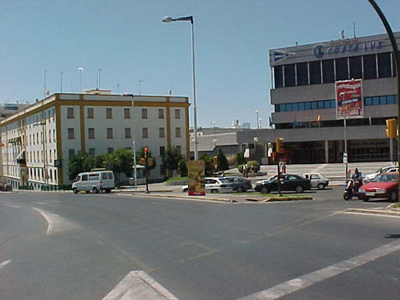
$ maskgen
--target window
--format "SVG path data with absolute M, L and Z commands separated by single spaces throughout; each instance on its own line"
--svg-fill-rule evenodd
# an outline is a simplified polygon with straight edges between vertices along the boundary
M 142 119 L 148 119 L 148 112 L 147 108 L 142 108 Z
M 319 61 L 309 62 L 310 74 L 310 84 L 320 84 L 321 82 L 321 62 Z
M 386 105 L 387 103 L 387 97 L 385 96 L 381 96 L 380 99 L 380 105 Z
M 159 151 L 160 151 L 160 155 L 161 157 L 165 155 L 165 146 L 160 146 Z
M 309 102 L 305 102 L 304 108 L 306 109 L 304 110 L 310 110 L 311 108 L 311 103 Z
M 362 77 L 362 71 L 361 56 L 357 56 L 355 57 L 351 57 L 349 58 L 350 68 L 350 78 L 359 79 L 363 78 Z
M 367 106 L 373 105 L 372 104 L 372 97 L 366 97 L 364 102 L 366 103 L 363 103 Z
M 364 73 L 364 79 L 373 79 L 377 78 L 376 60 L 376 56 L 374 55 L 366 55 L 363 57 Z
M 95 129 L 93 128 L 88 128 L 88 139 L 95 139 Z
M 316 102 L 318 103 L 318 109 L 323 109 L 324 107 L 324 101 L 320 101 Z
M 158 109 L 158 118 L 160 119 L 164 119 L 164 109 Z
M 180 113 L 180 109 L 175 109 L 175 119 L 180 119 L 181 117 Z
M 318 109 L 318 108 L 317 104 L 318 106 L 317 101 L 313 101 L 312 103 L 311 101 L 311 108 L 312 110 L 317 109 Z
M 165 130 L 162 126 L 162 128 L 159 128 L 159 138 L 164 138 L 165 136 Z
M 124 119 L 130 119 L 130 108 L 124 108 Z
M 386 78 L 391 77 L 391 57 L 390 53 L 382 53 L 378 54 L 378 64 L 379 78 Z
M 387 96 L 387 104 L 395 104 L 395 99 L 394 95 L 389 95 L 391 96 Z
M 304 85 L 308 85 L 308 67 L 307 63 L 299 63 L 296 65 L 297 71 L 297 85 L 300 86 Z
M 107 128 L 107 139 L 113 139 L 113 128 Z
M 127 127 L 129 128 L 125 128 L 125 138 L 131 138 L 131 128 Z
M 175 136 L 177 137 L 181 137 L 181 128 L 180 127 L 176 127 L 175 130 Z
M 176 148 L 179 154 L 180 153 L 181 154 L 182 153 L 182 149 L 180 145 L 177 145 Z
M 95 156 L 95 148 L 89 148 L 89 155 L 94 156 Z
M 75 149 L 69 149 L 68 152 L 68 158 L 70 159 L 74 157 L 75 155 Z
M 283 67 L 281 66 L 275 66 L 274 69 L 274 74 L 275 88 L 282 88 L 283 86 Z
M 294 111 L 298 111 L 298 103 L 293 103 L 292 110 Z
M 285 65 L 284 68 L 284 73 L 285 87 L 288 87 L 295 86 L 295 69 L 294 64 L 289 64 L 291 65 Z
M 322 61 L 323 73 L 323 83 L 333 83 L 334 81 L 334 67 L 333 60 L 324 60 Z
M 149 137 L 148 134 L 148 128 L 144 127 L 143 129 L 142 127 L 142 138 L 148 138 Z
M 292 104 L 291 103 L 288 103 L 285 105 L 286 111 L 292 111 Z
M 348 79 L 348 71 L 347 58 L 338 58 L 340 59 L 336 59 L 335 63 L 336 67 L 336 80 L 344 80 Z
M 68 139 L 70 140 L 75 138 L 74 135 L 74 128 L 68 128 Z
M 81 181 L 88 181 L 88 176 L 89 175 L 86 174 L 82 175 Z
M 109 147 L 108 149 L 107 147 L 107 153 L 111 154 L 113 151 L 113 147 Z
M 69 119 L 73 119 L 74 117 L 74 108 L 72 107 L 67 107 L 67 118 Z
M 303 111 L 301 110 L 305 110 L 305 104 L 306 103 L 302 102 L 298 104 L 298 110 Z
M 87 118 L 89 119 L 93 119 L 94 117 L 94 108 L 87 108 Z
M 379 105 L 379 97 L 373 97 L 372 100 L 372 105 Z
M 108 119 L 112 119 L 112 108 L 106 108 L 106 118 Z

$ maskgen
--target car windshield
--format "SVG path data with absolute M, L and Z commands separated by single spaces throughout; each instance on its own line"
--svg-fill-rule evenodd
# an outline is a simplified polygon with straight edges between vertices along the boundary
M 398 174 L 388 174 L 384 173 L 385 174 L 378 175 L 375 179 L 371 180 L 374 182 L 396 182 L 398 178 Z

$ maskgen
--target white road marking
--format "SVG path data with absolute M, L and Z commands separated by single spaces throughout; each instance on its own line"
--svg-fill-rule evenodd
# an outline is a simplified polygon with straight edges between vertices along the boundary
M 155 300 L 178 300 L 178 299 L 146 273 L 143 271 L 132 271 L 126 275 L 124 279 L 112 290 L 101 300 L 144 300 L 148 299 Z
M 1 269 L 5 266 L 11 262 L 11 260 L 6 260 L 8 261 L 5 261 L 1 263 L 0 264 L 0 269 Z
M 309 173 L 317 173 L 321 170 L 327 166 L 329 165 L 327 164 L 323 164 L 319 166 L 310 171 Z
M 66 220 L 58 215 L 47 212 L 43 210 L 37 208 L 32 208 L 37 211 L 38 211 L 47 222 L 48 224 L 47 233 L 45 234 L 49 235 L 69 230 L 78 229 L 80 226 L 76 224 Z
M 400 250 L 400 241 L 396 241 L 382 246 L 350 259 L 327 267 L 291 280 L 262 291 L 241 298 L 238 300 L 271 300 L 276 299 L 300 290 L 340 274 L 368 263 L 396 251 Z

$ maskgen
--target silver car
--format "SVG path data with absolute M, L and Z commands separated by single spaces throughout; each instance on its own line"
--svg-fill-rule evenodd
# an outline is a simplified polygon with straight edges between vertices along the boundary
M 220 193 L 231 192 L 233 191 L 233 189 L 229 183 L 229 181 L 223 178 L 211 177 L 205 177 L 204 182 L 205 180 L 205 188 L 206 192 L 217 193 L 222 192 Z M 188 192 L 188 185 L 185 185 L 181 187 L 183 192 Z
M 319 173 L 307 173 L 303 174 L 303 177 L 310 179 L 312 188 L 317 188 L 320 190 L 324 189 L 329 185 L 329 181 L 326 177 Z

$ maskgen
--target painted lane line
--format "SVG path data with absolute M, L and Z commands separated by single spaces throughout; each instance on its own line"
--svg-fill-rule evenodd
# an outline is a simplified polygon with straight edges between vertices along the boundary
M 363 265 L 394 252 L 400 250 L 400 241 L 396 241 L 391 243 L 390 243 L 374 249 L 363 254 L 316 271 L 288 281 L 286 282 L 256 293 L 241 298 L 238 300 L 273 300 L 295 292 L 345 272 Z
M 45 234 L 50 235 L 57 233 L 70 230 L 78 229 L 79 225 L 76 224 L 67 220 L 59 215 L 53 214 L 37 208 L 32 208 L 35 210 L 40 213 L 43 218 L 45 219 L 48 224 L 47 233 Z
M 309 173 L 317 173 L 321 170 L 327 166 L 329 165 L 327 164 L 323 164 L 319 166 L 310 171 Z
M 159 300 L 179 300 L 162 286 L 158 283 L 144 271 L 132 271 L 125 276 L 125 277 L 119 284 L 105 296 L 102 300 Z
M 0 265 L 0 269 L 1 269 L 11 262 L 11 260 L 9 260 L 2 262 Z

